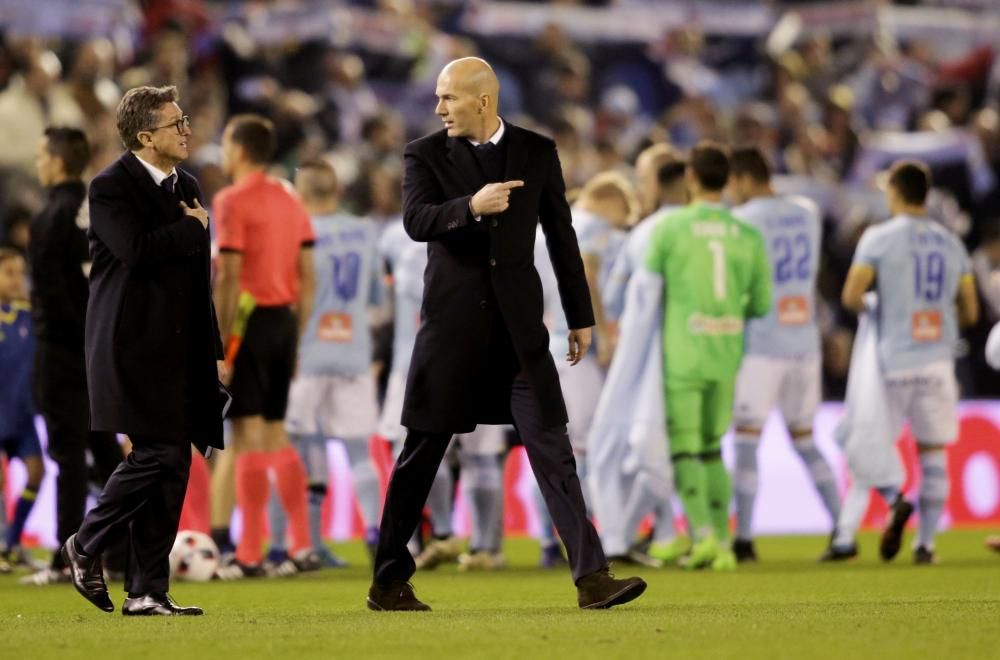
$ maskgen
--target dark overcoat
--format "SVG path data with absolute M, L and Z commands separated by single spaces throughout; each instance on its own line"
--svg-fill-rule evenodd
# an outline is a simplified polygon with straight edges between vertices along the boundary
M 402 418 L 403 426 L 426 431 L 469 432 L 478 424 L 512 424 L 510 402 L 511 384 L 518 369 L 523 370 L 540 401 L 545 427 L 557 427 L 568 420 L 543 318 L 543 289 L 532 258 L 538 223 L 544 232 L 569 328 L 578 329 L 594 325 L 591 302 L 554 141 L 506 122 L 502 143 L 507 155 L 503 181 L 524 180 L 524 187 L 512 189 L 507 211 L 476 221 L 469 209 L 470 198 L 488 182 L 466 140 L 448 137 L 444 129 L 407 144 L 404 155 L 403 222 L 412 239 L 428 243 L 428 264 L 425 271 L 421 325 L 416 340 L 408 376 Z
M 91 426 L 93 430 L 172 437 L 195 444 L 203 453 L 208 446 L 223 448 L 222 428 L 216 360 L 222 359 L 223 349 L 211 295 L 210 272 L 210 236 L 197 219 L 185 216 L 179 205 L 180 198 L 192 207 L 196 198 L 205 206 L 196 178 L 178 168 L 177 198 L 158 187 L 135 155 L 129 151 L 94 178 L 89 189 L 90 227 L 88 233 L 92 263 L 85 335 L 87 374 L 91 405 Z

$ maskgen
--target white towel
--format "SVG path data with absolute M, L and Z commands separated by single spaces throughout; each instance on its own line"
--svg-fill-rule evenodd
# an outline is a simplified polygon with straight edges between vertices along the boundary
M 905 477 L 904 467 L 896 448 L 896 442 L 901 423 L 890 410 L 878 353 L 879 330 L 877 312 L 877 298 L 873 292 L 865 295 L 865 310 L 860 317 L 851 358 L 846 397 L 845 414 L 835 430 L 835 438 L 847 456 L 849 474 L 854 482 L 869 488 L 889 486 L 901 488 Z

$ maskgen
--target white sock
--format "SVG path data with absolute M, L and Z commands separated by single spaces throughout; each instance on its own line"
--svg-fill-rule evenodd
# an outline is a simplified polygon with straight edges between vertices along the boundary
M 947 470 L 947 456 L 944 450 L 938 451 L 926 451 L 919 454 L 922 476 L 919 494 L 919 526 L 917 544 L 930 550 L 934 549 L 934 540 L 938 524 L 948 496 L 949 488 L 949 482 Z
M 735 437 L 735 466 L 733 474 L 733 491 L 736 513 L 736 529 L 735 538 L 743 540 L 752 540 L 752 522 L 754 505 L 759 483 L 757 459 L 757 452 L 759 436 L 754 434 L 737 433 Z

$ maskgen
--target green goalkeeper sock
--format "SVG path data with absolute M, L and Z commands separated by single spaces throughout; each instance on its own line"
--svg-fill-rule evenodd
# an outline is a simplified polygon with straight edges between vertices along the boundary
M 732 490 L 730 477 L 720 455 L 717 455 L 703 459 L 707 494 L 707 504 L 713 530 L 718 541 L 722 544 L 729 539 L 729 512 Z
M 700 540 L 712 534 L 712 522 L 709 514 L 708 501 L 706 490 L 706 474 L 704 466 L 699 458 L 689 455 L 679 455 L 673 457 L 673 461 L 677 493 L 682 503 L 688 523 L 688 527 L 693 539 Z

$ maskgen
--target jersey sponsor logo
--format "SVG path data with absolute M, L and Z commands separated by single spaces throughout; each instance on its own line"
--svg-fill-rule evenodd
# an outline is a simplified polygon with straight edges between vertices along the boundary
M 725 237 L 727 232 L 727 228 L 726 224 L 719 222 L 696 222 L 691 225 L 692 235 L 699 237 L 707 237 L 718 238 Z
M 803 325 L 811 322 L 811 312 L 807 297 L 803 295 L 787 296 L 779 298 L 776 305 L 777 313 L 777 320 L 780 325 L 791 326 Z
M 693 335 L 724 336 L 737 335 L 742 334 L 744 326 L 744 321 L 741 317 L 728 316 L 714 317 L 696 313 L 688 317 L 688 331 Z
M 936 342 L 941 340 L 943 335 L 942 326 L 942 313 L 938 310 L 926 310 L 914 312 L 911 317 L 911 335 L 914 341 L 922 343 L 927 342 Z
M 317 337 L 320 341 L 340 343 L 351 342 L 353 337 L 352 319 L 349 314 L 341 312 L 329 312 L 321 315 L 317 328 Z

